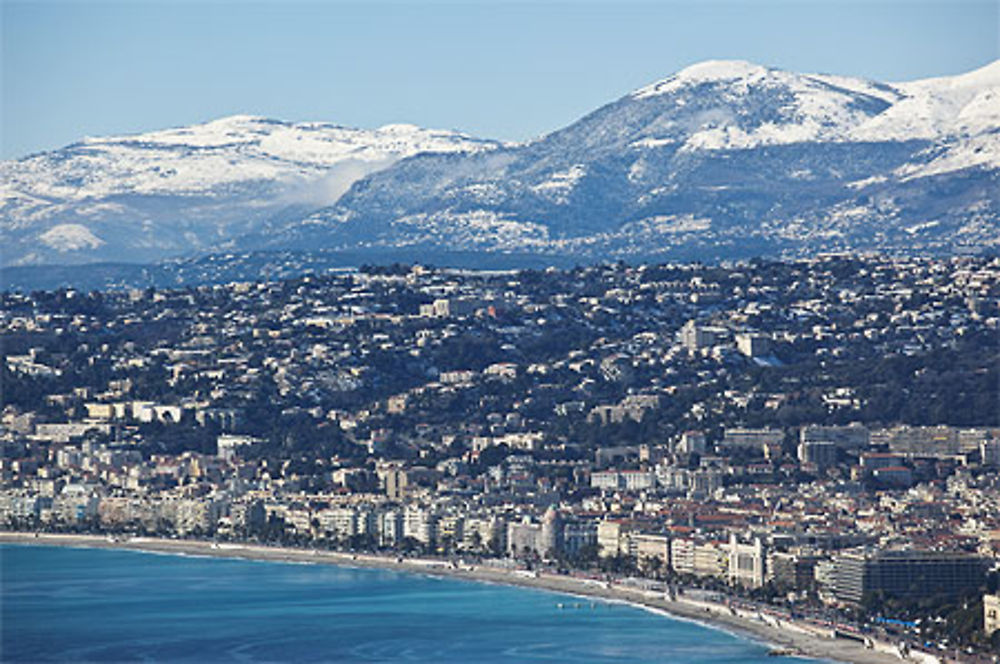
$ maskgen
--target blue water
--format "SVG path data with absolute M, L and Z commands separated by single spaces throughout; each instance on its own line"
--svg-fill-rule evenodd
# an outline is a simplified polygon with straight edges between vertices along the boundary
M 2 594 L 2 631 L 0 659 L 5 662 L 48 661 L 293 662 L 607 662 L 774 663 L 765 646 L 695 624 L 673 620 L 626 605 L 597 603 L 547 592 L 367 569 L 171 556 L 127 551 L 10 545 L 0 546 Z M 582 603 L 583 609 L 558 609 L 558 603 Z

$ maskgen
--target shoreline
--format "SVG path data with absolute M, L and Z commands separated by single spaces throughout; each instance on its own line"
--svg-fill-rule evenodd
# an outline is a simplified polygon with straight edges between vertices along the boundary
M 378 569 L 537 589 L 580 597 L 627 604 L 674 619 L 691 621 L 763 644 L 775 652 L 799 657 L 830 660 L 852 664 L 884 664 L 901 661 L 892 644 L 876 642 L 871 649 L 857 641 L 834 637 L 830 631 L 807 623 L 784 620 L 700 599 L 682 596 L 671 600 L 660 592 L 578 577 L 509 569 L 482 564 L 453 564 L 438 560 L 279 547 L 239 543 L 215 543 L 203 540 L 178 540 L 142 537 L 114 539 L 99 535 L 0 532 L 0 544 L 20 544 L 121 550 L 284 563 L 307 563 Z

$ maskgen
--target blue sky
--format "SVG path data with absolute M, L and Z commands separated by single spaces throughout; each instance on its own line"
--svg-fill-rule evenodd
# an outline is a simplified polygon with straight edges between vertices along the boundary
M 703 59 L 744 59 L 791 70 L 845 74 L 888 80 L 906 80 L 971 70 L 1000 57 L 1000 0 L 784 0 L 623 1 L 445 2 L 238 2 L 146 1 L 115 2 L 2 0 L 2 115 L 0 151 L 5 159 L 64 145 L 82 137 L 172 127 L 245 112 L 288 120 L 322 120 L 362 128 L 402 121 L 508 140 L 526 139 L 559 128 L 600 105 Z

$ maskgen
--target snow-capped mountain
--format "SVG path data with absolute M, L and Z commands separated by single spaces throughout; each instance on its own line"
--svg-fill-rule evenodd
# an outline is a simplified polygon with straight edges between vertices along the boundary
M 408 159 L 356 183 L 335 205 L 311 215 L 269 239 L 269 246 L 402 247 L 545 253 L 598 257 L 652 256 L 702 258 L 842 250 L 982 251 L 1000 243 L 1000 61 L 964 75 L 905 83 L 881 83 L 832 75 L 803 75 L 738 61 L 714 61 L 697 64 L 602 107 L 570 126 L 531 143 L 467 155 L 424 155 Z
M 416 153 L 488 150 L 498 145 L 450 132 L 423 129 L 409 125 L 391 125 L 372 130 L 351 129 L 325 123 L 290 123 L 250 116 L 233 116 L 199 125 L 135 135 L 87 139 L 65 148 L 0 164 L 0 220 L 6 264 L 83 262 L 97 260 L 153 260 L 176 254 L 209 249 L 283 217 L 299 215 L 336 201 L 357 179 Z
M 538 140 L 513 146 L 399 125 L 368 131 L 317 123 L 297 124 L 240 116 L 187 128 L 130 136 L 86 140 L 67 148 L 1 164 L 3 190 L 0 218 L 5 264 L 84 262 L 99 259 L 141 261 L 182 254 L 237 249 L 327 249 L 355 256 L 391 251 L 394 258 L 418 260 L 448 252 L 485 252 L 581 258 L 672 258 L 705 259 L 852 250 L 962 252 L 1000 249 L 1000 61 L 966 74 L 904 83 L 884 83 L 824 74 L 799 74 L 739 61 L 711 61 L 695 65 L 635 91 Z
M 855 142 L 924 139 L 933 140 L 946 136 L 970 135 L 995 130 L 1000 124 L 1000 61 L 963 75 L 904 83 L 882 84 L 854 78 L 826 75 L 800 75 L 739 61 L 709 61 L 692 66 L 668 78 L 636 91 L 632 97 L 641 100 L 669 94 L 680 107 L 685 106 L 684 93 L 706 86 L 716 87 L 723 99 L 738 107 L 753 95 L 774 94 L 781 103 L 775 106 L 770 117 L 733 110 L 736 115 L 723 113 L 720 118 L 709 117 L 687 136 L 685 143 L 688 148 L 735 149 L 809 141 L 846 141 Z

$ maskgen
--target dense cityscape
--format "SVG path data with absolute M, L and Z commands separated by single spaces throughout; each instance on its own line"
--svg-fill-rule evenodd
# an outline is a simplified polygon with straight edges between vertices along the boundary
M 976 257 L 942 259 L 831 255 L 803 261 L 630 266 L 622 263 L 563 270 L 482 272 L 412 266 L 368 267 L 284 280 L 156 290 L 7 292 L 2 295 L 3 403 L 0 469 L 0 522 L 7 530 L 81 532 L 259 542 L 437 558 L 655 584 L 676 593 L 695 588 L 829 620 L 911 646 L 983 658 L 1000 651 L 1000 476 L 1000 259 Z

